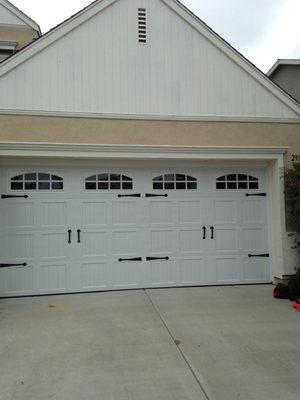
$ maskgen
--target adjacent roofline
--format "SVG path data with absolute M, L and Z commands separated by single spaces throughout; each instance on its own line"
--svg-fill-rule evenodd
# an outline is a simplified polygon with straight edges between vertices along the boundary
M 233 61 L 242 68 L 270 92 L 300 116 L 300 108 L 299 103 L 272 81 L 261 71 L 235 49 L 208 26 L 200 19 L 177 0 L 161 0 L 196 30 L 204 36 L 224 53 Z M 38 40 L 32 43 L 17 53 L 1 63 L 0 70 L 0 77 L 45 48 L 83 23 L 95 15 L 111 5 L 118 0 L 96 0 L 73 16 L 44 35 Z
M 4 40 L 0 41 L 0 49 L 2 49 L 15 50 L 15 49 L 17 46 L 17 42 L 11 41 L 2 41 Z
M 7 9 L 15 15 L 27 25 L 29 26 L 39 33 L 39 36 L 42 36 L 41 30 L 39 25 L 33 20 L 18 8 L 7 0 L 0 0 L 0 4 L 1 4 Z
M 267 73 L 268 78 L 269 77 L 282 65 L 300 65 L 300 59 L 278 59 L 276 62 Z

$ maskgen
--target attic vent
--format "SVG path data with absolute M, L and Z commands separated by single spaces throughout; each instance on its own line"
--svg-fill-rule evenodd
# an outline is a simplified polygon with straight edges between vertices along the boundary
M 146 44 L 147 43 L 146 30 L 146 9 L 144 8 L 139 8 L 138 11 L 138 42 L 142 44 Z

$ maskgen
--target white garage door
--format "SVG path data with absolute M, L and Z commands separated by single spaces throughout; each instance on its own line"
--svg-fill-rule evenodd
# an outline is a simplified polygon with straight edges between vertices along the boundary
M 10 296 L 134 288 L 270 282 L 270 264 L 268 238 L 266 182 L 263 170 L 247 168 L 146 168 L 111 168 L 105 167 L 83 168 L 26 167 L 2 168 L 1 173 L 0 290 L 2 296 Z

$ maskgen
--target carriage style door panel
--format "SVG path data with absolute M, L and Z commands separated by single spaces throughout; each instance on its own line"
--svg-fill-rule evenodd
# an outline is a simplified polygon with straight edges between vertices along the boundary
M 70 272 L 74 258 L 74 254 L 71 249 L 71 237 L 69 233 L 72 226 L 72 215 L 74 211 L 74 203 L 66 192 L 64 173 L 61 171 L 56 174 L 52 174 L 47 171 L 28 169 L 26 173 L 18 173 L 14 170 L 9 170 L 6 174 L 2 170 L 1 177 L 1 225 L 0 280 L 1 292 L 11 295 L 64 292 L 68 289 Z
M 108 172 L 99 168 L 91 174 L 84 177 L 85 186 L 77 189 L 81 193 L 77 201 L 78 213 L 77 224 L 80 228 L 78 243 L 79 254 L 78 259 L 80 271 L 81 290 L 94 290 L 132 288 L 146 286 L 144 265 L 142 259 L 144 242 L 143 238 L 144 232 L 141 225 L 142 211 L 142 196 L 139 185 L 140 179 L 135 171 L 122 169 L 114 170 L 110 168 Z
M 210 206 L 208 210 L 212 224 L 210 234 L 213 238 L 210 242 L 209 252 L 216 283 L 224 284 L 229 283 L 241 283 L 266 282 L 270 281 L 270 264 L 267 219 L 268 221 L 267 198 L 265 177 L 259 170 L 250 175 L 245 173 L 231 173 L 216 177 L 217 173 L 211 176 L 211 182 L 215 182 L 214 194 L 210 201 Z
M 227 168 L 221 169 L 204 167 L 198 168 L 94 167 L 28 168 L 1 168 L 0 231 L 0 286 L 1 296 L 41 294 L 135 288 L 270 282 L 270 264 L 268 234 L 268 199 L 264 171 L 258 170 Z
M 208 204 L 206 198 L 200 196 L 201 184 L 198 171 L 186 172 L 181 168 L 175 169 L 153 171 L 148 177 L 147 181 L 151 183 L 150 191 L 146 193 L 145 211 L 146 253 L 150 255 L 148 263 L 149 285 L 151 286 L 197 285 L 205 283 L 206 277 L 205 266 L 207 262 L 206 257 L 206 211 Z

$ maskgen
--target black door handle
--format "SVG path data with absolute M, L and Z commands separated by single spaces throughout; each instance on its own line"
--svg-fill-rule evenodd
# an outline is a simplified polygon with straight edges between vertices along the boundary
M 119 194 L 118 197 L 118 198 L 127 197 L 139 197 L 140 199 L 141 195 L 142 194 L 127 194 L 123 195 Z
M 202 227 L 203 231 L 203 239 L 206 239 L 206 227 L 204 226 Z
M 28 197 L 28 195 L 1 195 L 2 200 L 3 199 L 18 198 L 23 198 L 27 199 Z
M 168 197 L 168 194 L 154 194 L 146 193 L 145 196 L 146 198 L 153 197 Z
M 71 242 L 71 238 L 72 230 L 68 230 L 68 241 L 69 245 Z
M 130 261 L 142 261 L 142 257 L 139 257 L 135 258 L 129 258 L 127 259 L 119 258 L 119 262 Z
M 211 231 L 211 239 L 214 239 L 214 227 L 212 226 L 210 227 Z
M 169 260 L 169 257 L 146 257 L 146 261 L 161 260 Z
M 27 263 L 17 264 L 8 264 L 2 263 L 4 264 L 0 264 L 0 268 L 5 268 L 10 267 L 21 266 L 26 267 L 27 265 Z
M 77 243 L 81 243 L 81 231 L 79 228 L 77 231 Z

